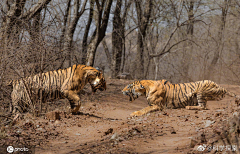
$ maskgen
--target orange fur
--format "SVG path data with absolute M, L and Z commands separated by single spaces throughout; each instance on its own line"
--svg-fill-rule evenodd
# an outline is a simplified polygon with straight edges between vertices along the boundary
M 39 74 L 22 79 L 17 80 L 13 80 L 11 83 L 13 87 L 13 90 L 11 95 L 12 99 L 12 109 L 14 114 L 17 110 L 20 112 L 24 112 L 31 102 L 35 100 L 32 99 L 39 99 L 40 95 L 39 91 L 41 88 L 43 92 L 42 97 L 44 102 L 50 99 L 57 99 L 66 98 L 70 101 L 71 109 L 71 113 L 76 113 L 79 109 L 81 105 L 80 98 L 78 94 L 84 87 L 88 82 L 91 86 L 94 93 L 97 89 L 101 90 L 106 90 L 106 82 L 103 75 L 102 71 L 96 69 L 90 66 L 82 65 L 72 65 L 74 66 L 61 70 L 63 69 L 51 71 L 45 73 Z

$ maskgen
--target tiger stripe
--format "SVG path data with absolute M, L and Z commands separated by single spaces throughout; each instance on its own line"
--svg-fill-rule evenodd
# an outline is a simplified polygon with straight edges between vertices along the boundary
M 214 82 L 210 80 L 205 80 L 194 82 L 185 83 L 171 84 L 170 82 L 166 82 L 166 80 L 160 80 L 156 81 L 148 80 L 142 80 L 140 81 L 136 81 L 132 83 L 125 87 L 122 91 L 124 95 L 127 95 L 133 99 L 135 99 L 142 95 L 146 97 L 148 101 L 149 105 L 159 105 L 159 109 L 165 106 L 168 108 L 183 108 L 189 106 L 196 106 L 198 105 L 200 109 L 206 108 L 207 101 L 212 100 L 217 100 L 221 99 L 226 95 L 228 95 L 235 98 L 235 101 L 238 105 L 240 97 L 233 93 L 228 91 Z M 133 115 L 142 113 L 139 111 L 135 111 L 137 112 Z M 154 106 L 154 110 L 156 107 Z M 150 110 L 148 107 L 148 111 Z
M 81 105 L 80 100 L 78 94 L 84 87 L 87 83 L 91 83 L 90 84 L 94 93 L 97 89 L 101 90 L 106 90 L 106 82 L 103 75 L 102 71 L 96 69 L 92 67 L 84 65 L 73 65 L 73 66 L 65 69 L 61 69 L 38 74 L 33 76 L 31 76 L 21 79 L 12 81 L 13 90 L 11 95 L 12 99 L 12 105 L 9 109 L 14 113 L 17 111 L 24 112 L 24 107 L 25 109 L 31 100 L 28 99 L 28 90 L 33 97 L 39 99 L 40 89 L 42 89 L 44 101 L 56 99 L 67 98 L 70 102 L 71 107 L 73 112 L 77 112 Z M 27 86 L 25 89 L 25 84 Z

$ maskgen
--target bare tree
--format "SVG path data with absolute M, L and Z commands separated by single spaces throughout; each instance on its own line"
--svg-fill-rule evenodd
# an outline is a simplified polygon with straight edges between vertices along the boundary
M 221 20 L 219 28 L 217 38 L 218 36 L 217 41 L 217 47 L 214 53 L 213 58 L 207 71 L 209 73 L 206 73 L 206 78 L 210 80 L 211 74 L 215 74 L 217 72 L 213 70 L 215 69 L 214 68 L 219 60 L 221 51 L 223 50 L 223 42 L 222 42 L 224 37 L 225 36 L 223 36 L 226 23 L 226 19 L 229 8 L 230 2 L 230 0 L 224 0 L 224 1 L 221 7 Z M 214 71 L 215 73 L 212 72 Z
M 71 54 L 72 54 L 71 51 L 73 39 L 73 36 L 76 29 L 76 27 L 80 17 L 81 17 L 85 10 L 85 5 L 86 7 L 87 0 L 84 0 L 81 10 L 79 10 L 81 5 L 81 1 L 79 0 L 74 0 L 73 11 L 73 13 L 71 13 L 72 10 L 68 8 L 66 9 L 70 12 L 68 14 L 67 25 L 64 36 L 65 39 L 64 40 L 63 55 L 64 53 L 65 60 L 63 64 L 63 67 L 66 68 L 72 65 L 71 62 L 72 57 Z
M 187 22 L 186 35 L 184 35 L 185 39 L 187 37 L 189 39 L 193 39 L 194 25 L 194 13 L 195 13 L 194 9 L 195 7 L 195 11 L 200 6 L 195 4 L 197 3 L 200 4 L 200 2 L 201 0 L 198 2 L 194 0 L 184 0 L 183 3 L 183 5 L 187 13 L 188 18 Z M 189 77 L 189 73 L 190 65 L 192 57 L 192 54 L 193 46 L 191 42 L 184 42 L 182 63 L 183 71 L 184 78 L 181 80 L 188 81 L 192 81 Z
M 112 40 L 112 57 L 111 64 L 112 70 L 111 68 L 112 74 L 111 76 L 114 78 L 119 74 L 121 68 L 123 51 L 123 49 L 125 53 L 125 45 L 124 47 L 125 39 L 125 24 L 126 20 L 127 12 L 132 2 L 129 0 L 128 2 L 125 0 L 125 7 L 121 17 L 122 0 L 117 0 L 116 7 L 114 13 L 113 23 Z
M 68 0 L 67 3 L 66 7 L 67 7 L 65 11 L 65 13 L 63 17 L 63 25 L 60 38 L 60 43 L 59 41 L 60 45 L 60 51 L 62 49 L 64 41 L 64 36 L 66 31 L 67 25 L 67 23 L 70 11 L 69 13 L 69 11 L 71 7 L 71 0 Z
M 31 19 L 39 14 L 43 8 L 45 8 L 47 5 L 51 0 L 40 0 L 32 7 L 26 11 L 24 10 L 25 8 L 26 0 L 17 0 L 13 1 L 4 1 L 6 2 L 5 5 L 6 5 L 3 18 L 4 19 L 2 24 L 1 26 L 0 33 L 2 45 L 3 43 L 5 47 L 9 45 L 10 42 L 12 42 L 12 40 L 16 43 L 20 42 L 19 41 L 19 37 L 26 21 L 26 23 Z
M 90 27 L 92 23 L 93 17 L 94 6 L 95 0 L 90 0 L 90 7 L 88 16 L 88 20 L 85 30 L 82 43 L 82 63 L 84 64 L 86 63 L 87 53 L 88 38 Z
M 144 77 L 144 45 L 143 41 L 145 40 L 146 35 L 146 31 L 149 21 L 153 4 L 152 5 L 152 0 L 147 0 L 145 1 L 145 5 L 142 5 L 142 1 L 138 0 L 135 0 L 136 9 L 137 13 L 138 28 L 137 45 L 137 53 L 136 57 L 137 69 L 139 73 L 137 75 L 136 73 L 136 78 L 138 78 L 139 79 Z
M 86 65 L 93 66 L 96 52 L 96 50 L 99 44 L 102 40 L 104 38 L 108 23 L 110 12 L 112 4 L 112 0 L 102 1 L 101 3 L 97 0 L 95 0 L 96 5 L 97 9 L 96 11 L 97 15 L 96 26 L 95 30 L 92 36 L 89 45 L 88 43 L 87 52 Z

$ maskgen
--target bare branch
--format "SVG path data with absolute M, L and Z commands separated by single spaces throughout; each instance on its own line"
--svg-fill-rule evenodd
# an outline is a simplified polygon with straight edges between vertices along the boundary
M 195 44 L 201 48 L 197 43 L 191 40 L 187 39 L 182 39 L 184 40 L 179 41 L 171 46 L 167 51 L 156 54 L 150 54 L 150 56 L 151 58 L 156 57 L 160 57 L 168 53 L 170 53 L 171 49 L 175 46 L 183 42 L 188 41 L 189 41 Z
M 38 12 L 42 10 L 43 8 L 47 6 L 50 1 L 51 3 L 51 0 L 39 0 L 37 4 L 28 11 L 20 16 L 20 19 L 24 19 L 28 20 L 34 17 L 37 13 Z

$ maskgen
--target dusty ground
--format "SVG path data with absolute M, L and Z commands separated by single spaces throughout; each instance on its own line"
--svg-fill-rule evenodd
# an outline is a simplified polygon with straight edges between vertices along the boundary
M 227 97 L 220 101 L 209 101 L 207 105 L 209 110 L 199 111 L 180 109 L 167 109 L 164 111 L 157 111 L 141 117 L 129 117 L 130 113 L 143 108 L 147 106 L 146 98 L 142 97 L 133 102 L 129 102 L 128 98 L 121 93 L 121 89 L 126 85 L 133 81 L 125 80 L 109 80 L 107 87 L 107 91 L 102 92 L 98 92 L 93 96 L 85 96 L 79 115 L 70 115 L 64 114 L 65 103 L 61 103 L 61 101 L 56 102 L 51 105 L 51 110 L 55 110 L 62 111 L 61 119 L 56 121 L 51 121 L 44 119 L 44 115 L 40 117 L 33 117 L 26 113 L 15 125 L 11 126 L 10 124 L 1 127 L 1 136 L 0 144 L 3 152 L 5 147 L 9 145 L 24 146 L 29 148 L 34 147 L 35 153 L 45 154 L 64 153 L 151 153 L 155 154 L 160 153 L 197 153 L 195 144 L 190 147 L 190 142 L 204 140 L 201 142 L 206 144 L 216 137 L 213 132 L 217 129 L 221 129 L 221 124 L 227 123 L 232 115 L 236 114 L 237 106 L 234 102 L 234 98 Z M 231 85 L 221 85 L 230 91 L 240 95 L 240 87 Z M 226 149 L 222 151 L 227 153 Z M 201 140 L 198 136 L 203 137 Z

